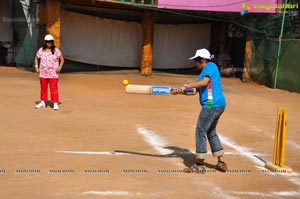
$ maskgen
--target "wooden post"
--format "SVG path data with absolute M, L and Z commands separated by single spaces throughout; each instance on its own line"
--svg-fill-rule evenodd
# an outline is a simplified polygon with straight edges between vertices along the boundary
M 245 51 L 244 64 L 242 80 L 245 82 L 251 81 L 250 80 L 250 76 L 249 74 L 251 61 L 252 47 L 251 39 L 247 38 L 246 42 Z
M 145 11 L 144 14 L 142 24 L 143 37 L 142 46 L 141 64 L 140 73 L 141 75 L 145 75 L 148 76 L 152 74 L 152 58 L 153 42 L 154 28 L 153 13 L 149 11 Z
M 40 21 L 40 38 L 41 36 L 40 42 L 43 43 L 43 39 L 46 33 L 47 34 L 51 34 L 54 38 L 55 42 L 55 46 L 60 49 L 60 17 L 61 11 L 60 6 L 60 2 L 52 0 L 46 0 L 45 4 L 41 4 L 40 7 L 39 17 Z
M 251 77 L 253 71 L 249 71 L 251 70 L 251 61 L 252 53 L 254 53 L 255 53 L 255 50 L 252 52 L 252 46 L 254 45 L 253 40 L 250 39 L 253 38 L 254 33 L 253 31 L 255 28 L 255 20 L 251 18 L 251 19 L 248 20 L 249 27 L 252 28 L 248 30 L 247 35 L 245 48 L 244 65 L 243 70 L 242 81 L 246 82 L 250 81 Z

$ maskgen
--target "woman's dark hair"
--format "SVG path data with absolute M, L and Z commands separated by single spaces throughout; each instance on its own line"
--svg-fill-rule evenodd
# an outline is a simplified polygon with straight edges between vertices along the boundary
M 47 42 L 52 42 L 51 51 L 53 56 L 55 50 L 55 46 L 53 41 L 49 41 Z M 46 40 L 43 46 L 43 49 L 44 51 L 47 47 Z

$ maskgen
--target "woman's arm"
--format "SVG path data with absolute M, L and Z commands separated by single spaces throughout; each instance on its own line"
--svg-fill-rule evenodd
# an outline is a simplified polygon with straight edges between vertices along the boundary
M 61 55 L 59 58 L 59 66 L 56 71 L 56 72 L 60 72 L 64 63 L 64 57 Z
M 187 88 L 201 88 L 207 86 L 210 80 L 210 79 L 209 77 L 205 77 L 201 80 L 193 83 L 187 84 L 183 87 Z
M 38 58 L 39 57 L 35 56 L 34 62 L 35 66 L 35 69 L 37 73 L 39 72 L 38 59 Z
M 208 77 L 204 77 L 202 80 L 192 83 L 187 84 L 180 88 L 179 87 L 179 91 L 177 92 L 182 93 L 184 93 L 184 90 L 187 89 L 191 89 L 191 88 L 195 90 L 193 93 L 194 94 L 196 94 L 196 90 L 197 88 L 201 88 L 207 86 L 210 80 L 210 78 Z

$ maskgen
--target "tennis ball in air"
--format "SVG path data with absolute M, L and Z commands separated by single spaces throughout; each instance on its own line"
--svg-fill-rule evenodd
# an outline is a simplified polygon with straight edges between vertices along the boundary
M 127 86 L 129 82 L 127 81 L 129 80 L 124 79 L 122 82 L 123 86 Z

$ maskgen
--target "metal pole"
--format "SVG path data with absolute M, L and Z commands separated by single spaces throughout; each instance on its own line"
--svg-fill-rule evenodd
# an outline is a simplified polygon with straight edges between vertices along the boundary
M 282 20 L 281 29 L 279 38 L 279 42 L 277 55 L 276 66 L 275 73 L 274 88 L 277 88 L 278 71 L 278 70 L 280 58 L 281 46 L 282 42 L 282 38 L 284 26 L 286 11 L 287 0 L 285 0 L 284 4 L 284 8 Z

